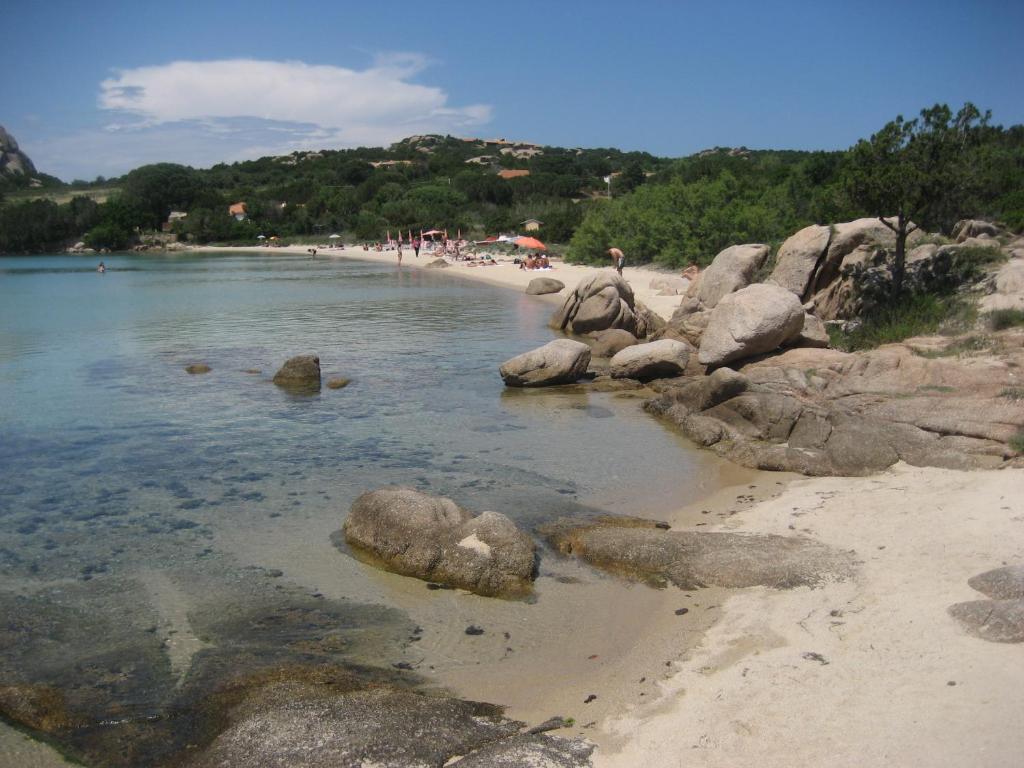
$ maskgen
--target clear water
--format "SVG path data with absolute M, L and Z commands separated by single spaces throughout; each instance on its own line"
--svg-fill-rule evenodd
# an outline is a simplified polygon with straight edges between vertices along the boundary
M 359 565 L 327 543 L 355 496 L 368 489 L 399 483 L 452 497 L 470 509 L 500 509 L 525 526 L 590 505 L 643 515 L 658 498 L 683 503 L 714 484 L 719 465 L 640 412 L 639 399 L 614 394 L 505 391 L 496 369 L 502 360 L 555 338 L 546 324 L 553 306 L 542 299 L 441 274 L 363 262 L 281 255 L 108 255 L 106 275 L 95 272 L 96 257 L 62 256 L 1 259 L 0 266 L 0 607 L 9 620 L 0 630 L 0 678 L 67 686 L 73 680 L 78 699 L 96 709 L 120 697 L 118 708 L 153 710 L 182 679 L 192 655 L 201 648 L 251 642 L 254 612 L 306 610 L 314 599 L 320 620 L 303 624 L 311 634 L 351 630 L 344 653 L 374 662 L 408 633 L 407 621 Z M 276 388 L 269 379 L 286 357 L 318 353 L 325 378 L 340 374 L 353 380 L 347 388 L 298 397 Z M 304 583 L 299 560 L 322 558 L 332 576 L 326 603 L 323 584 Z M 260 635 L 265 651 L 292 641 L 272 632 Z M 104 696 L 96 695 L 82 661 L 93 663 Z M 200 361 L 212 366 L 210 374 L 188 375 L 184 366 Z

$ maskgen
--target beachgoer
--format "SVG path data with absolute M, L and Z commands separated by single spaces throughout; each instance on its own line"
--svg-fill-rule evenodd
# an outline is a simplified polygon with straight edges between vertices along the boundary
M 625 263 L 625 257 L 622 251 L 617 248 L 613 247 L 608 249 L 608 253 L 613 260 L 614 267 L 621 277 L 623 270 Z
M 106 269 L 105 265 L 103 261 L 101 261 L 97 267 L 97 271 L 100 273 L 105 273 Z
M 401 266 L 403 257 L 402 245 L 400 241 L 397 246 L 397 253 L 398 265 Z
M 421 246 L 421 242 L 419 238 L 417 238 L 412 241 L 412 245 L 414 250 L 415 257 L 418 258 Z

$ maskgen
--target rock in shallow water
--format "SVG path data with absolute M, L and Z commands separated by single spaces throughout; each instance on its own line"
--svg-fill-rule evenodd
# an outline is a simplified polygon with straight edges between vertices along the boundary
M 289 358 L 273 377 L 273 383 L 281 388 L 300 391 L 307 390 L 319 390 L 321 385 L 321 374 L 319 357 L 312 355 L 302 355 Z
M 520 387 L 534 387 L 573 383 L 582 377 L 590 363 L 591 357 L 591 350 L 586 344 L 568 339 L 558 339 L 541 347 L 514 357 L 501 365 L 498 371 L 507 386 Z
M 547 277 L 539 277 L 531 279 L 525 291 L 527 295 L 541 295 L 557 293 L 564 289 L 565 285 L 559 280 Z
M 695 352 L 694 348 L 687 342 L 669 339 L 661 340 L 629 346 L 616 353 L 611 359 L 609 366 L 610 375 L 614 378 L 630 378 L 646 381 L 658 378 L 681 376 L 686 369 L 691 353 Z
M 503 514 L 489 511 L 474 517 L 447 498 L 431 496 L 408 488 L 389 488 L 365 493 L 355 500 L 343 527 L 346 541 L 357 551 L 369 555 L 386 570 L 432 582 L 459 587 L 486 596 L 511 597 L 528 593 L 532 587 L 535 559 L 533 541 Z

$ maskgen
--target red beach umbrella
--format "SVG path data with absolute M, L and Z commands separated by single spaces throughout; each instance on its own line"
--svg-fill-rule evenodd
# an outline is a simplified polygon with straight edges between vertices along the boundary
M 515 239 L 514 243 L 520 247 L 528 249 L 541 250 L 547 250 L 547 246 L 536 238 L 523 236 Z

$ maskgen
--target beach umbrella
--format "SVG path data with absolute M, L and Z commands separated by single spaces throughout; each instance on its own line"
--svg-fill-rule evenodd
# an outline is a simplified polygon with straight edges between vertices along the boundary
M 257 239 L 262 240 L 266 239 L 266 236 L 262 234 L 261 234 L 257 236 Z
M 457 237 L 456 239 L 461 241 L 461 228 L 458 229 Z
M 412 243 L 411 242 L 413 241 L 413 237 L 411 231 L 412 230 L 408 230 L 408 242 Z
M 338 239 L 342 237 L 338 234 L 331 234 L 329 237 L 329 239 Z
M 547 250 L 547 246 L 536 238 L 523 236 L 525 237 L 517 237 L 513 242 L 520 247 L 528 249 L 541 250 Z

